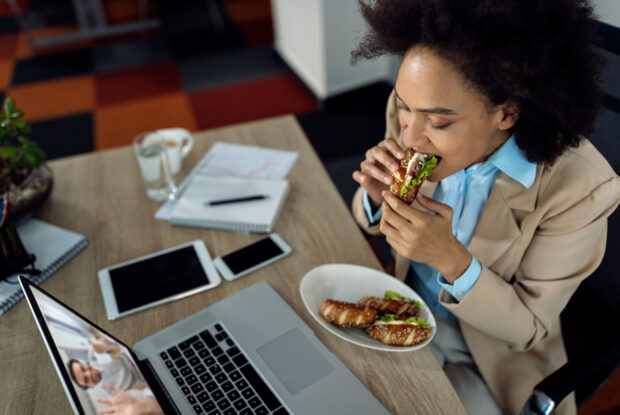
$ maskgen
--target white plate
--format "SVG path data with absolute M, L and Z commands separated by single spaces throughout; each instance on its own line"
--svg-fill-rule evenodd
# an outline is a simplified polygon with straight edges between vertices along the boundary
M 303 278 L 300 284 L 300 291 L 303 302 L 310 313 L 318 322 L 330 332 L 343 339 L 363 347 L 386 351 L 406 352 L 419 349 L 427 345 L 432 339 L 436 330 L 436 323 L 433 315 L 421 297 L 412 289 L 392 276 L 373 269 L 360 266 L 343 264 L 326 264 L 310 270 Z M 419 301 L 421 305 L 420 316 L 430 323 L 431 329 L 431 336 L 422 343 L 412 346 L 390 346 L 368 336 L 363 328 L 342 328 L 331 324 L 324 319 L 320 313 L 320 305 L 326 298 L 355 303 L 364 296 L 378 296 L 383 297 L 386 290 L 394 291 L 406 297 Z

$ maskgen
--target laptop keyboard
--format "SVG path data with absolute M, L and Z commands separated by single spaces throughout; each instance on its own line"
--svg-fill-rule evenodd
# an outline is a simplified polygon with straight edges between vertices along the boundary
M 222 323 L 218 322 L 197 334 L 160 353 L 161 358 L 183 392 L 187 400 L 197 414 L 220 415 L 238 414 L 243 415 L 285 415 L 289 413 L 250 363 L 236 341 L 230 336 Z

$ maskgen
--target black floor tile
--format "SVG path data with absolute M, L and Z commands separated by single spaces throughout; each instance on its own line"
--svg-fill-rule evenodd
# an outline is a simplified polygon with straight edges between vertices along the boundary
M 97 72 L 103 72 L 122 69 L 130 67 L 168 61 L 172 59 L 172 54 L 169 48 L 167 40 L 161 36 L 157 36 L 139 40 L 107 44 L 96 46 L 93 51 L 94 57 L 94 70 Z
M 83 153 L 94 151 L 93 125 L 93 116 L 91 112 L 46 121 L 34 122 L 30 123 L 32 131 L 31 139 L 36 142 L 46 153 L 48 160 Z
M 326 161 L 331 159 L 363 153 L 383 139 L 385 131 L 385 110 L 387 99 L 392 88 L 390 84 L 382 82 L 331 98 L 323 102 L 321 110 L 317 112 L 299 115 L 296 117 L 322 160 Z
M 182 60 L 210 56 L 217 53 L 249 47 L 241 31 L 228 16 L 225 9 L 219 1 L 186 1 L 181 8 L 177 1 L 167 0 L 160 0 L 159 3 L 162 28 L 168 38 L 171 49 L 175 57 Z
M 365 158 L 364 152 L 359 154 L 335 158 L 334 158 L 325 162 L 324 165 L 332 181 L 337 188 L 346 205 L 350 206 L 355 192 L 359 186 L 359 184 L 353 180 L 352 175 L 355 170 L 359 170 L 360 164 Z
M 5 34 L 15 33 L 19 32 L 20 29 L 18 24 L 14 17 L 10 16 L 6 16 L 4 17 L 0 17 L 0 35 Z
M 65 0 L 33 0 L 29 2 L 28 9 L 24 11 L 24 18 L 27 29 L 33 29 L 54 26 L 69 25 L 73 25 L 77 24 L 77 20 L 75 11 L 73 7 L 73 3 Z
M 290 72 L 290 69 L 272 48 L 247 49 L 218 54 L 213 56 L 180 61 L 178 65 L 184 88 L 189 91 L 249 81 L 255 79 L 273 76 Z
M 247 48 L 247 44 L 241 32 L 233 28 L 228 28 L 221 32 L 207 28 L 200 31 L 193 32 L 168 34 L 168 41 L 174 57 L 179 60 L 184 60 L 210 56 L 220 53 L 240 49 Z
M 17 85 L 27 83 L 47 80 L 64 77 L 90 74 L 93 70 L 93 52 L 90 48 L 36 56 L 30 58 L 16 61 L 13 78 L 12 85 Z

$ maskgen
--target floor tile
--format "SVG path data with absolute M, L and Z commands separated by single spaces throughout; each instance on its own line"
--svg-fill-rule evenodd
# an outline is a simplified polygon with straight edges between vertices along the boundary
M 289 68 L 271 47 L 265 48 L 240 50 L 198 59 L 179 61 L 179 68 L 184 87 L 189 91 L 211 87 L 215 87 L 283 74 L 291 72 Z
M 264 118 L 291 113 L 303 113 L 317 110 L 317 103 L 293 75 L 281 75 L 275 77 L 191 93 L 190 97 L 199 129 L 204 129 Z
M 17 61 L 14 72 L 12 83 L 13 85 L 54 79 L 71 76 L 77 76 L 91 73 L 93 68 L 93 57 L 91 48 L 41 55 Z
M 216 54 L 246 48 L 247 44 L 243 35 L 237 27 L 233 28 L 226 27 L 220 31 L 211 28 L 193 32 L 169 34 L 168 39 L 171 50 L 176 59 L 181 60 L 199 58 L 207 56 L 212 56 Z
M 16 33 L 19 31 L 19 27 L 17 23 L 17 22 L 13 16 L 7 16 L 3 17 L 0 17 L 0 34 L 3 34 Z
M 172 92 L 182 91 L 182 87 L 177 68 L 175 63 L 169 62 L 156 64 L 147 65 L 126 69 L 101 73 L 95 75 L 96 82 L 97 106 L 103 106 L 112 105 L 136 99 L 143 99 Z
M 46 153 L 48 160 L 61 157 L 94 151 L 93 140 L 93 117 L 91 112 L 44 121 L 29 123 L 33 131 L 31 139 L 36 142 Z
M 166 39 L 162 36 L 152 36 L 150 35 L 145 38 L 130 41 L 110 43 L 99 45 L 94 48 L 94 70 L 97 72 L 104 72 L 126 68 L 134 66 L 149 64 L 171 60 L 172 56 Z
M 10 59 L 2 59 L 0 62 L 0 90 L 6 90 L 10 84 L 14 66 L 14 60 Z
M 17 105 L 25 114 L 24 119 L 30 121 L 47 119 L 91 111 L 95 108 L 95 83 L 92 75 L 66 78 L 48 81 L 39 82 L 12 87 L 8 90 L 8 95 L 15 99 Z
M 0 35 L 0 59 L 10 58 L 14 58 L 16 54 L 17 46 L 18 44 L 19 34 L 15 33 L 16 34 L 8 34 Z
M 234 22 L 240 25 L 244 23 L 259 21 L 271 20 L 272 17 L 271 12 L 271 5 L 269 0 L 229 0 L 225 2 L 225 7 L 228 14 Z
M 73 1 L 61 0 L 31 0 L 27 9 L 25 13 L 26 26 L 30 29 L 55 26 L 70 25 L 78 24 L 73 6 Z
M 255 48 L 269 46 L 273 45 L 274 41 L 274 29 L 271 20 L 263 21 L 249 22 L 238 25 L 241 30 L 250 46 Z
M 173 93 L 142 100 L 137 100 L 112 106 L 98 108 L 95 112 L 95 145 L 97 150 L 130 144 L 133 138 L 139 133 L 161 128 L 174 127 L 182 127 L 192 131 L 196 131 L 196 124 L 187 95 L 183 93 Z
M 385 132 L 385 107 L 392 88 L 388 83 L 378 83 L 367 87 L 333 97 L 323 102 L 321 110 L 313 113 L 302 114 L 297 116 L 299 122 L 312 143 L 321 159 L 326 161 L 358 154 L 362 154 L 382 140 Z

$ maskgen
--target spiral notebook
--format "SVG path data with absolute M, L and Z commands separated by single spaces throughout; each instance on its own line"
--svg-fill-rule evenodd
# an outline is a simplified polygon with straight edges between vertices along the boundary
M 289 182 L 285 180 L 268 180 L 218 176 L 210 176 L 199 174 L 192 179 L 190 185 L 186 188 L 171 212 L 170 222 L 175 225 L 202 227 L 245 232 L 266 233 L 272 230 L 289 191 Z M 265 195 L 265 199 L 212 206 L 208 203 L 213 201 L 242 198 L 254 195 Z
M 36 256 L 34 267 L 41 271 L 40 275 L 31 276 L 26 275 L 33 283 L 40 284 L 88 245 L 86 238 L 82 235 L 36 219 L 30 219 L 17 227 L 18 233 L 27 252 Z M 0 281 L 0 315 L 5 313 L 23 297 L 23 292 L 17 280 L 17 274 Z

